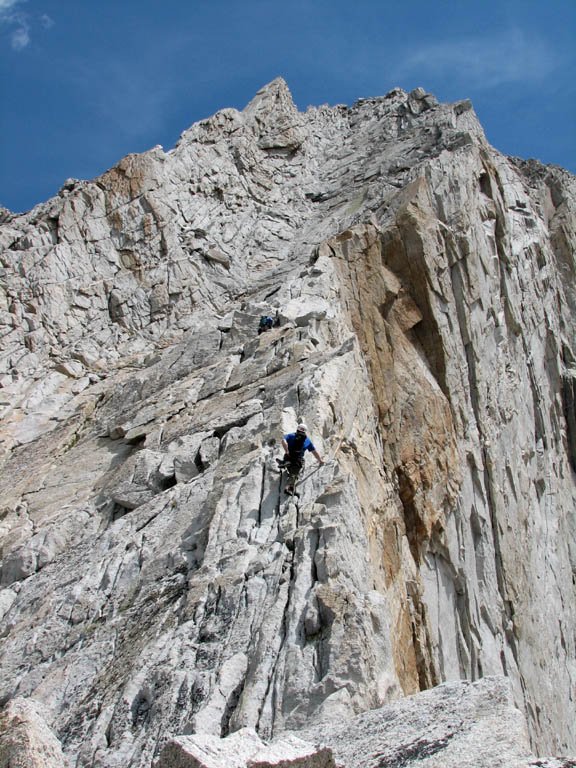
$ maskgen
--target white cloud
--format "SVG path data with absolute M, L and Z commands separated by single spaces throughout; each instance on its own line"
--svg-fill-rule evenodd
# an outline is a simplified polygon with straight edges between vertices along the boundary
M 20 51 L 29 46 L 31 41 L 30 29 L 32 24 L 38 22 L 45 29 L 50 29 L 55 23 L 46 13 L 39 16 L 32 16 L 28 13 L 23 12 L 18 6 L 22 3 L 27 2 L 27 0 L 0 0 L 0 24 L 13 28 L 10 34 L 10 41 L 12 49 Z
M 14 50 L 21 50 L 26 47 L 30 44 L 30 38 L 28 24 L 20 22 L 20 26 L 12 33 L 11 38 L 11 45 Z
M 423 46 L 402 61 L 394 74 L 399 78 L 416 75 L 425 78 L 431 75 L 444 77 L 464 82 L 477 88 L 490 88 L 503 84 L 540 81 L 548 76 L 559 64 L 557 55 L 544 41 L 536 39 L 528 39 L 520 29 L 513 29 L 494 37 L 473 38 L 442 42 Z
M 4 16 L 7 11 L 22 0 L 0 0 L 0 17 Z

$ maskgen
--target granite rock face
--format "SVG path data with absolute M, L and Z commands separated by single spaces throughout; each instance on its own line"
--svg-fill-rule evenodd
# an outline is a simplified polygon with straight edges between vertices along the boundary
M 32 701 L 18 698 L 11 700 L 0 715 L 0 768 L 65 768 L 68 764 L 62 752 L 60 743 L 46 723 L 38 707 Z
M 486 677 L 474 683 L 460 682 L 445 683 L 435 688 L 406 698 L 386 707 L 361 714 L 349 721 L 306 732 L 306 737 L 325 742 L 333 749 L 337 764 L 345 768 L 494 768 L 500 766 L 510 768 L 572 768 L 576 762 L 570 759 L 538 758 L 531 754 L 525 720 L 522 714 L 512 703 L 509 680 L 499 677 Z
M 488 145 L 470 103 L 440 104 L 420 89 L 334 107 L 296 109 L 283 80 L 266 85 L 242 113 L 228 108 L 188 129 L 173 150 L 131 155 L 93 182 L 67 180 L 58 196 L 23 215 L 4 214 L 0 234 L 0 390 L 1 702 L 24 696 L 40 703 L 73 766 L 151 766 L 172 736 L 200 734 L 222 737 L 252 727 L 263 739 L 374 709 L 442 682 L 508 675 L 517 707 L 526 713 L 534 752 L 564 754 L 576 751 L 576 495 L 575 178 L 561 169 L 504 157 Z M 275 458 L 281 455 L 280 437 L 304 419 L 325 465 L 309 460 L 296 498 L 284 496 Z M 262 313 L 279 321 L 269 332 L 256 333 Z

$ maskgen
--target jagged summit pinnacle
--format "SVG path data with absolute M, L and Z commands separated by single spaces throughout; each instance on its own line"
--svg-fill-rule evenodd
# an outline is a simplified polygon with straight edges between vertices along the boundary
M 258 146 L 263 149 L 276 149 L 286 151 L 294 151 L 300 147 L 304 139 L 304 135 L 300 128 L 302 124 L 302 120 L 297 108 L 294 104 L 290 90 L 283 78 L 279 77 L 258 91 L 256 95 L 244 109 L 242 114 L 254 124 L 258 138 Z
M 293 104 L 291 92 L 285 80 L 281 77 L 277 77 L 259 89 L 255 96 L 247 105 L 243 111 L 249 113 L 253 113 L 258 111 L 266 105 L 268 109 L 274 104 Z

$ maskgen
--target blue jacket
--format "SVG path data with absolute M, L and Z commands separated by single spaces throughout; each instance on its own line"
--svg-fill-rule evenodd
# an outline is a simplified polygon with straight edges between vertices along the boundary
M 315 447 L 312 443 L 308 437 L 306 437 L 301 450 L 302 452 L 307 451 L 316 451 Z M 291 453 L 294 440 L 296 433 L 290 433 L 283 436 L 286 441 L 288 446 L 289 453 Z

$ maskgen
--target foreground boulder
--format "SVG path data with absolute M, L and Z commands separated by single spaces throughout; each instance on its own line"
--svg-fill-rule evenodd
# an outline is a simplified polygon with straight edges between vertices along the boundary
M 532 755 L 524 716 L 513 704 L 510 681 L 502 677 L 487 677 L 475 682 L 460 681 L 448 683 L 399 701 L 389 706 L 361 714 L 346 723 L 330 724 L 305 731 L 305 738 L 321 739 L 333 749 L 337 765 L 343 768 L 458 768 L 527 768 L 534 765 L 543 768 L 573 768 L 576 764 L 573 759 L 540 759 Z
M 291 734 L 266 745 L 253 728 L 244 728 L 224 739 L 213 736 L 201 735 L 177 737 L 166 745 L 155 768 L 336 768 L 330 748 L 314 746 Z
M 38 705 L 30 700 L 20 699 L 13 699 L 0 715 L 0 768 L 65 768 L 68 764 L 63 755 L 60 743 L 40 714 Z
M 253 728 L 244 728 L 223 739 L 207 735 L 181 736 L 167 742 L 154 768 L 477 768 L 537 768 L 575 768 L 576 762 L 570 758 L 537 758 L 532 754 L 525 717 L 513 703 L 511 682 L 505 677 L 486 677 L 476 682 L 460 681 L 448 683 L 404 699 L 386 707 L 366 712 L 344 722 L 327 722 L 294 734 L 283 734 L 266 746 Z

